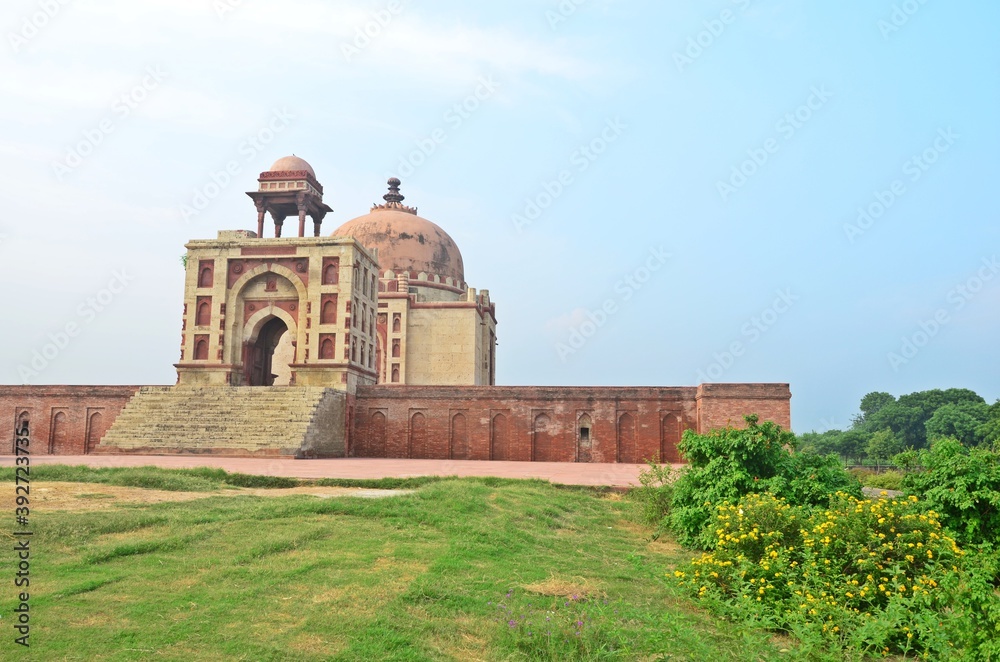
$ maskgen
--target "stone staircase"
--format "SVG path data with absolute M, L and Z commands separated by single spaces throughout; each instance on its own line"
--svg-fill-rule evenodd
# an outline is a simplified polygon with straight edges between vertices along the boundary
M 345 394 L 341 391 L 319 387 L 268 387 L 175 386 L 171 387 L 142 387 L 128 402 L 94 452 L 103 453 L 170 454 L 189 453 L 246 456 L 342 457 L 344 453 Z

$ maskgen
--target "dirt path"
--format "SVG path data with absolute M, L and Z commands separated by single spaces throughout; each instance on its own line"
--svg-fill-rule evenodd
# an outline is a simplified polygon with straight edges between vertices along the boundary
M 126 504 L 148 504 L 164 502 L 175 502 L 214 497 L 254 496 L 275 497 L 298 495 L 309 495 L 319 498 L 355 497 L 368 498 L 381 498 L 410 494 L 414 490 L 382 490 L 358 488 L 323 487 L 300 487 L 284 489 L 244 488 L 227 488 L 209 492 L 182 492 L 118 486 L 90 483 L 62 482 L 39 482 L 31 484 L 31 512 L 62 510 L 99 510 L 116 507 Z M 13 513 L 15 496 L 13 486 L 3 490 L 0 503 L 5 510 Z
M 32 464 L 52 464 L 85 465 L 93 467 L 120 467 L 153 466 L 168 468 L 214 467 L 241 473 L 302 478 L 328 478 L 370 479 L 392 477 L 443 476 L 487 476 L 513 478 L 538 478 L 556 483 L 572 485 L 626 487 L 638 485 L 638 475 L 646 465 L 531 462 L 381 459 L 346 458 L 342 459 L 302 460 L 276 458 L 266 459 L 208 456 L 148 456 L 126 455 L 97 456 L 93 455 L 63 456 L 31 455 Z M 14 457 L 0 455 L 0 465 L 14 466 Z

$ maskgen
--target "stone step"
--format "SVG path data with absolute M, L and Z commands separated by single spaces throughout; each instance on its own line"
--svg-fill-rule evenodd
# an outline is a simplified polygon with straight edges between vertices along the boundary
M 345 393 L 331 389 L 316 387 L 186 387 L 143 387 L 130 400 L 102 440 L 99 452 L 133 449 L 208 450 L 223 452 L 227 448 L 242 450 L 264 450 L 287 454 L 319 449 L 326 453 L 334 453 L 343 448 L 343 416 Z

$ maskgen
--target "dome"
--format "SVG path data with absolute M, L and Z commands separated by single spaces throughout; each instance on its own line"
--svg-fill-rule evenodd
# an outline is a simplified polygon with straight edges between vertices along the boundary
M 461 254 L 454 240 L 436 224 L 417 215 L 415 209 L 401 204 L 403 196 L 399 194 L 399 180 L 390 179 L 390 193 L 384 196 L 388 204 L 377 205 L 367 214 L 351 220 L 339 227 L 332 235 L 352 237 L 368 248 L 378 249 L 378 256 L 381 269 L 396 272 L 424 272 L 444 278 L 451 277 L 459 284 L 464 283 L 464 266 Z
M 315 180 L 316 177 L 315 172 L 308 162 L 294 155 L 279 158 L 268 170 L 272 172 L 307 171 Z

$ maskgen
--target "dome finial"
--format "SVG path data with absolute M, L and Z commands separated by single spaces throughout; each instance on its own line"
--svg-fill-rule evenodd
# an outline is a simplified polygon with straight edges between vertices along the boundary
M 389 204 L 400 203 L 406 198 L 400 194 L 400 189 L 401 181 L 397 178 L 393 177 L 388 180 L 389 192 L 382 198 Z
M 417 214 L 417 208 L 404 205 L 401 202 L 406 198 L 400 192 L 400 179 L 393 177 L 388 180 L 389 192 L 383 196 L 386 204 L 377 204 L 373 205 L 372 209 L 390 209 L 402 211 L 414 214 Z

